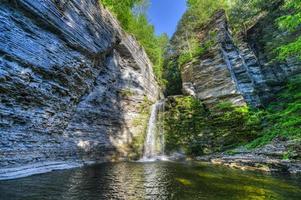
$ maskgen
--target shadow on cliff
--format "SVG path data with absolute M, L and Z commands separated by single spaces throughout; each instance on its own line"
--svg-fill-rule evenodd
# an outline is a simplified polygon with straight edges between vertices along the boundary
M 57 5 L 51 0 L 34 1 L 30 0 L 17 0 L 13 1 L 3 0 L 0 5 L 0 65 L 0 94 L 1 98 L 0 107 L 0 150 L 1 158 L 0 167 L 10 167 L 40 162 L 81 159 L 98 160 L 116 152 L 116 145 L 112 141 L 120 144 L 131 139 L 132 135 L 127 125 L 126 112 L 120 94 L 120 90 L 128 86 L 123 73 L 123 68 L 118 63 L 118 54 L 115 49 L 119 44 L 121 35 L 115 20 L 105 11 L 99 8 L 98 1 L 94 0 L 76 0 L 62 1 L 64 5 Z
M 123 76 L 120 65 L 118 62 L 118 53 L 113 50 L 106 58 L 106 62 L 98 76 L 91 91 L 83 97 L 78 106 L 72 119 L 67 128 L 68 137 L 76 137 L 78 142 L 76 146 L 83 151 L 78 155 L 81 157 L 87 157 L 94 160 L 102 159 L 103 157 L 112 156 L 119 156 L 115 153 L 121 150 L 115 147 L 120 146 L 125 144 L 129 144 L 133 136 L 127 124 L 127 120 L 125 108 L 125 103 L 130 103 L 124 100 L 121 91 L 124 89 L 128 88 L 128 81 L 123 79 Z

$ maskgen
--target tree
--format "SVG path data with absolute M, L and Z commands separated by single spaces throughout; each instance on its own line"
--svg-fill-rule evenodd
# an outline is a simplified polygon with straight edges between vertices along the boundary
M 128 30 L 130 22 L 132 21 L 134 16 L 133 17 L 132 9 L 133 9 L 135 5 L 139 4 L 143 1 L 141 0 L 121 0 L 123 1 L 117 0 L 100 0 L 100 1 L 104 6 L 108 8 L 114 13 L 124 29 Z
M 145 0 L 100 0 L 101 3 L 108 8 L 115 14 L 121 25 L 126 31 L 134 36 L 137 40 L 144 48 L 147 54 L 154 66 L 154 72 L 160 84 L 164 83 L 162 72 L 163 74 L 163 55 L 165 54 L 166 46 L 168 42 L 168 38 L 166 34 L 158 36 L 155 34 L 155 30 L 153 25 L 149 23 L 146 13 L 149 1 Z

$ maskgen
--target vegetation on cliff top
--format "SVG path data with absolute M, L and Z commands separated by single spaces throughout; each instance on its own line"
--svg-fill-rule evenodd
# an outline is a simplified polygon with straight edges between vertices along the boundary
M 205 53 L 215 43 L 211 41 L 199 41 L 197 35 L 198 31 L 218 9 L 225 9 L 229 18 L 230 25 L 236 36 L 240 33 L 246 34 L 247 30 L 257 22 L 259 18 L 276 9 L 277 11 L 271 24 L 272 28 L 279 31 L 288 30 L 279 38 L 268 38 L 274 42 L 267 43 L 266 48 L 272 58 L 284 60 L 292 56 L 301 57 L 301 36 L 289 37 L 300 33 L 301 14 L 301 0 L 274 0 L 270 1 L 260 0 L 187 0 L 188 8 L 178 25 L 177 30 L 171 40 L 167 50 L 166 50 L 168 39 L 166 35 L 156 36 L 152 25 L 148 22 L 145 10 L 148 1 L 142 0 L 101 0 L 102 4 L 109 8 L 117 17 L 124 29 L 135 36 L 145 49 L 154 65 L 154 71 L 162 85 L 166 84 L 166 95 L 172 95 L 181 94 L 181 76 L 180 72 L 183 65 Z M 197 100 L 191 97 L 181 97 L 169 98 L 164 119 L 167 150 L 171 151 L 181 149 L 192 155 L 200 155 L 233 148 L 239 145 L 246 145 L 251 148 L 266 144 L 274 138 L 279 136 L 291 139 L 301 138 L 300 132 L 301 122 L 300 117 L 301 104 L 300 100 L 301 76 L 297 76 L 289 82 L 288 86 L 279 94 L 277 101 L 264 110 L 251 110 L 246 107 L 236 107 L 226 102 L 221 103 L 209 111 Z
M 223 0 L 187 0 L 188 8 L 178 25 L 177 30 L 171 39 L 166 59 L 164 71 L 164 78 L 170 82 L 182 82 L 179 78 L 180 70 L 183 65 L 204 53 L 204 49 L 200 50 L 206 41 L 198 41 L 198 34 L 201 27 L 208 22 L 208 21 L 216 11 L 222 9 L 226 10 L 231 30 L 234 32 L 234 40 L 239 35 L 244 34 L 264 16 L 270 15 L 270 20 L 263 25 L 268 26 L 262 38 L 258 42 L 263 44 L 264 49 L 269 60 L 274 61 L 284 60 L 290 57 L 295 56 L 301 58 L 301 45 L 300 30 L 301 15 L 300 0 L 273 0 L 269 1 L 263 0 L 235 0 L 231 1 Z M 166 94 L 170 95 L 181 94 L 181 90 L 175 90 L 174 84 L 167 84 Z M 174 67 L 175 68 L 171 68 L 170 61 Z
M 204 53 L 208 47 L 204 47 L 197 38 L 197 31 L 202 25 L 206 23 L 215 12 L 220 9 L 225 9 L 229 17 L 231 29 L 236 33 L 245 32 L 250 27 L 255 24 L 260 17 L 271 11 L 280 7 L 279 17 L 274 23 L 279 25 L 279 29 L 287 29 L 289 33 L 286 35 L 292 35 L 300 32 L 301 11 L 300 4 L 300 0 L 287 0 L 289 1 L 277 0 L 268 1 L 262 0 L 235 0 L 231 1 L 225 0 L 187 0 L 187 10 L 178 25 L 176 33 L 172 37 L 169 46 L 167 34 L 156 36 L 153 25 L 148 22 L 146 12 L 148 5 L 148 0 L 99 0 L 103 5 L 111 10 L 116 16 L 125 30 L 135 36 L 140 43 L 145 49 L 154 66 L 154 72 L 161 85 L 165 85 L 167 89 L 166 94 L 170 95 L 181 94 L 181 88 L 179 83 L 181 83 L 180 74 L 181 66 Z M 299 56 L 301 59 L 301 38 L 298 36 L 296 40 L 284 39 L 289 36 L 284 36 L 271 43 L 266 47 L 274 58 L 276 53 L 279 59 L 283 60 L 290 56 Z
M 150 24 L 147 18 L 146 11 L 148 1 L 146 0 L 100 0 L 101 3 L 116 15 L 116 16 L 124 30 L 133 35 L 144 48 L 147 54 L 152 62 L 154 66 L 154 72 L 160 84 L 163 85 L 164 81 L 162 75 L 163 71 L 163 67 L 164 61 L 163 56 L 165 53 L 166 46 L 168 42 L 168 36 L 165 34 L 158 36 L 155 34 L 154 25 Z
M 236 0 L 228 14 L 230 19 L 231 26 L 235 33 L 244 32 L 245 34 L 247 30 L 257 22 L 259 18 L 265 15 L 271 14 L 274 12 L 277 19 L 271 22 L 270 26 L 275 26 L 274 30 L 269 30 L 272 32 L 279 31 L 286 32 L 280 36 L 276 38 L 271 42 L 266 45 L 267 52 L 271 51 L 271 57 L 278 57 L 279 60 L 284 60 L 292 56 L 298 56 L 301 60 L 301 37 L 299 36 L 301 31 L 300 27 L 301 21 L 301 0 L 273 0 L 269 1 L 263 0 Z M 273 38 L 267 38 L 271 41 Z M 278 26 L 279 30 L 276 30 Z M 273 37 L 271 34 L 269 37 Z

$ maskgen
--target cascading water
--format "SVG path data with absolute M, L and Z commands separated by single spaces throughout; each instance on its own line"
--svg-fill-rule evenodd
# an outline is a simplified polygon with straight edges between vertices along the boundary
M 151 113 L 148 125 L 147 133 L 145 142 L 144 147 L 144 151 L 143 158 L 139 161 L 144 161 L 142 162 L 148 161 L 163 160 L 165 159 L 164 154 L 164 137 L 163 130 L 164 132 L 163 123 L 163 117 L 158 117 L 161 111 L 163 114 L 164 108 L 164 100 L 161 100 L 154 104 L 151 108 Z

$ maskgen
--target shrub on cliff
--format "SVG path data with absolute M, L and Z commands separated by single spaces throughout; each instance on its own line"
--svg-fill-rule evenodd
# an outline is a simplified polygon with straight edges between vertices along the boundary
M 165 34 L 158 36 L 155 33 L 153 25 L 148 22 L 145 10 L 147 6 L 148 2 L 147 0 L 100 0 L 101 3 L 106 7 L 110 9 L 110 11 L 114 13 L 124 30 L 133 35 L 144 48 L 154 66 L 154 72 L 160 84 L 162 85 L 164 84 L 163 75 L 163 58 L 168 40 L 168 36 Z

